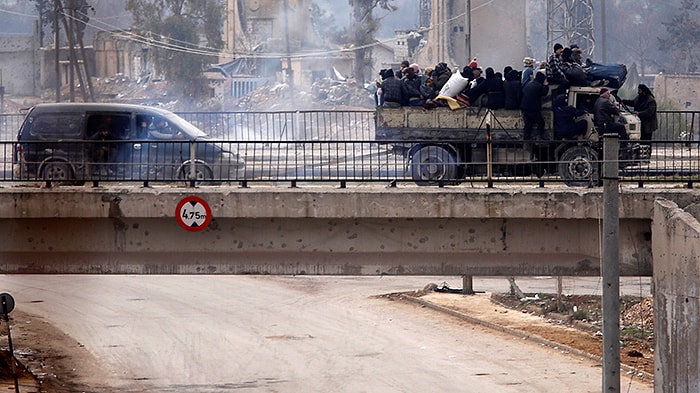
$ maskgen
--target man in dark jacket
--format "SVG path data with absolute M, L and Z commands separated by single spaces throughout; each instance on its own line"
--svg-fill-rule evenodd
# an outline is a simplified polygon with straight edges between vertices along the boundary
M 403 70 L 403 78 L 400 80 L 405 84 L 407 97 L 407 105 L 412 106 L 422 106 L 423 102 L 422 96 L 420 91 L 421 83 L 421 78 L 415 74 L 415 69 L 411 67 L 408 67 Z
M 383 92 L 384 106 L 387 107 L 399 107 L 407 104 L 407 97 L 406 86 L 401 80 L 394 77 L 394 73 L 392 69 L 388 69 L 386 72 L 386 79 L 383 80 L 381 87 Z
M 513 69 L 508 72 L 505 77 L 506 79 L 504 83 L 504 93 L 505 97 L 504 106 L 505 109 L 519 109 L 522 95 L 521 80 L 520 71 Z
M 555 98 L 553 114 L 553 126 L 556 139 L 573 139 L 587 134 L 588 122 L 584 119 L 578 119 L 586 113 L 584 110 L 575 108 L 567 103 L 566 95 L 560 94 Z
M 594 105 L 594 123 L 599 133 L 599 134 L 612 133 L 618 133 L 620 140 L 628 140 L 629 136 L 626 131 L 624 125 L 616 121 L 616 117 L 620 116 L 620 110 L 610 101 L 611 93 L 606 87 L 600 89 L 600 94 Z
M 432 89 L 438 94 L 442 88 L 451 77 L 451 72 L 448 67 L 446 63 L 440 63 L 435 66 L 433 71 L 432 80 Z
M 534 135 L 535 139 L 548 140 L 550 139 L 545 130 L 545 123 L 542 114 L 542 99 L 549 93 L 549 88 L 546 81 L 545 73 L 537 72 L 534 80 L 528 83 L 523 89 L 523 94 L 520 106 L 524 122 L 523 139 L 527 141 L 533 140 L 532 130 L 534 125 L 537 124 L 537 134 Z
M 657 111 L 657 104 L 650 88 L 643 84 L 638 85 L 637 96 L 631 100 L 622 100 L 627 105 L 631 105 L 635 114 L 641 119 L 641 140 L 647 141 L 652 139 L 653 133 L 658 128 Z
M 560 43 L 556 43 L 553 47 L 554 51 L 550 57 L 547 64 L 547 79 L 550 85 L 558 85 L 552 94 L 557 94 L 565 92 L 569 88 L 570 84 L 565 75 L 565 69 L 566 65 L 563 60 L 562 56 L 564 49 Z
M 485 79 L 474 87 L 468 90 L 466 94 L 469 99 L 470 105 L 475 106 L 483 105 L 491 109 L 498 109 L 504 107 L 504 91 L 503 82 L 500 78 L 496 78 L 494 70 L 490 67 L 486 69 L 485 75 L 486 73 Z M 483 103 L 479 101 L 480 97 L 485 97 L 485 101 Z

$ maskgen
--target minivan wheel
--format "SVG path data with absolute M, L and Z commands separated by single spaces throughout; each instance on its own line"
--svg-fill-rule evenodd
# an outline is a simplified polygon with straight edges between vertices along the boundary
M 67 163 L 61 162 L 48 162 L 43 166 L 42 174 L 43 180 L 58 181 L 67 181 L 73 179 L 73 175 L 72 171 L 70 167 Z
M 199 184 L 204 181 L 213 179 L 213 172 L 211 168 L 207 165 L 202 163 L 198 163 L 195 167 L 195 183 Z M 178 175 L 179 179 L 189 183 L 189 179 L 190 165 L 189 164 L 182 166 L 182 167 Z

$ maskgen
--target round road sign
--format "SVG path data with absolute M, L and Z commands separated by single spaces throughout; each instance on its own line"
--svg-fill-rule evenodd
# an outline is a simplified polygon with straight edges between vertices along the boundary
M 195 232 L 203 230 L 208 226 L 212 218 L 211 209 L 206 201 L 201 198 L 194 196 L 188 196 L 180 201 L 177 206 L 175 214 L 178 224 L 183 228 L 189 231 Z
M 0 313 L 5 313 L 9 314 L 14 308 L 15 304 L 14 298 L 8 293 L 1 293 L 0 296 Z

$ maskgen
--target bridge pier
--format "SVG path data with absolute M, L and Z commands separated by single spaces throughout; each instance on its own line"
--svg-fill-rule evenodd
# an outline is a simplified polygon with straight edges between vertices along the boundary
M 462 288 L 462 293 L 466 295 L 471 295 L 475 294 L 473 287 L 473 276 L 471 275 L 463 275 L 462 278 L 463 285 Z

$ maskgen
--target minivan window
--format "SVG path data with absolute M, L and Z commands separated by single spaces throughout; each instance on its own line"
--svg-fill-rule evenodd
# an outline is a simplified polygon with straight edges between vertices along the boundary
M 103 130 L 109 131 L 109 139 L 120 140 L 125 140 L 130 138 L 130 114 L 90 114 L 88 117 L 86 131 L 86 137 L 91 140 L 98 133 Z
M 52 139 L 81 138 L 81 126 L 83 118 L 82 113 L 43 113 L 29 119 L 29 134 L 40 139 Z

